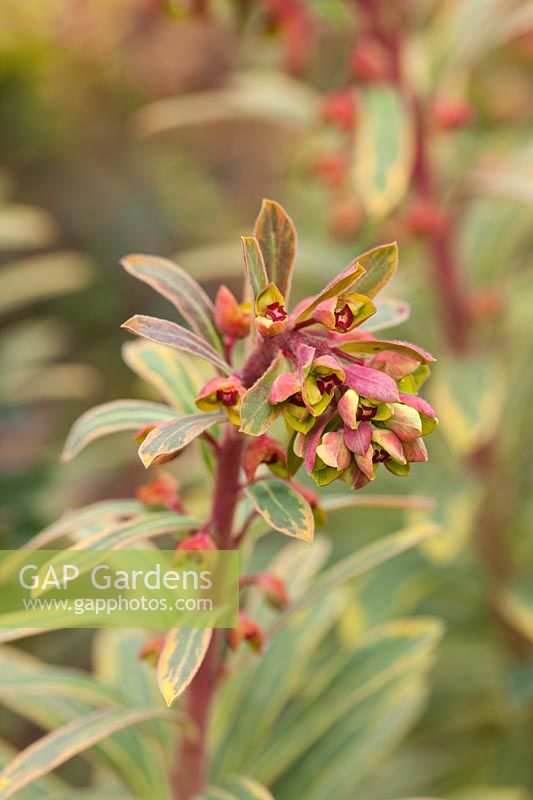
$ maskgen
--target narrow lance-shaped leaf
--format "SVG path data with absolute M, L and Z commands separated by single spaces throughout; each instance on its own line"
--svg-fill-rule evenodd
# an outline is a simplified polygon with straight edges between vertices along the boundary
M 200 413 L 179 417 L 156 427 L 150 432 L 141 445 L 138 452 L 143 465 L 147 468 L 151 465 L 163 462 L 183 448 L 210 427 L 228 420 L 224 411 L 210 413 Z
M 396 242 L 374 248 L 360 256 L 358 260 L 365 270 L 365 274 L 357 280 L 353 288 L 357 292 L 372 298 L 378 294 L 390 280 L 396 271 L 398 263 L 398 247 Z
M 287 624 L 294 614 L 309 606 L 341 585 L 417 545 L 426 539 L 441 533 L 441 528 L 437 525 L 429 522 L 410 526 L 357 551 L 348 557 L 340 561 L 320 576 L 310 591 L 286 608 L 277 619 L 268 635 L 273 635 Z
M 268 284 L 268 277 L 266 272 L 262 254 L 257 241 L 254 237 L 241 237 L 243 252 L 243 257 L 245 265 L 246 273 L 252 295 L 255 300 L 259 294 Z
M 175 418 L 177 412 L 167 406 L 155 402 L 130 400 L 119 400 L 100 405 L 86 412 L 76 421 L 67 438 L 62 455 L 62 460 L 66 462 L 72 459 L 91 442 L 106 435 L 121 431 L 130 430 L 136 431 L 148 425 L 159 423 Z
M 36 779 L 50 772 L 76 755 L 123 728 L 151 719 L 166 719 L 170 721 L 183 723 L 183 717 L 160 710 L 148 709 L 133 709 L 113 708 L 94 712 L 77 719 L 38 740 L 17 756 L 0 775 L 0 797 L 6 800 Z
M 218 351 L 223 352 L 223 347 L 220 335 L 214 321 L 214 308 L 210 299 L 196 281 L 183 269 L 168 259 L 147 255 L 133 254 L 122 259 L 121 264 L 130 274 L 151 286 L 170 301 L 198 335 L 206 340 Z
M 289 297 L 296 252 L 296 232 L 293 222 L 282 206 L 275 201 L 264 199 L 262 205 L 261 210 L 255 223 L 254 234 L 259 244 L 268 277 L 268 282 L 274 283 L 280 290 L 287 301 Z
M 314 519 L 310 505 L 294 488 L 284 481 L 273 479 L 259 481 L 246 488 L 246 493 L 255 508 L 271 527 L 289 536 L 298 538 L 308 542 L 313 541 L 314 529 Z
M 212 636 L 212 629 L 173 629 L 168 632 L 158 663 L 157 674 L 158 686 L 168 707 L 179 697 L 191 682 L 201 665 L 207 652 Z
M 166 345 L 195 355 L 207 361 L 226 374 L 232 374 L 232 369 L 209 343 L 187 329 L 172 322 L 144 315 L 135 315 L 120 326 L 141 337 L 162 345 Z
M 404 100 L 396 89 L 383 86 L 371 86 L 361 93 L 361 109 L 358 121 L 354 143 L 354 159 L 353 174 L 356 190 L 365 210 L 371 217 L 382 218 L 401 201 L 408 187 L 413 157 L 413 135 L 408 112 Z
M 147 341 L 140 340 L 127 342 L 123 345 L 122 353 L 125 363 L 140 377 L 155 388 L 168 403 L 186 413 L 192 413 L 196 411 L 194 400 L 204 382 L 198 373 L 192 359 L 187 354 Z
M 313 311 L 323 302 L 328 299 L 336 296 L 345 292 L 352 287 L 360 276 L 364 275 L 365 269 L 360 263 L 358 259 L 352 262 L 317 295 L 309 301 L 309 303 L 299 310 L 296 319 L 296 324 L 306 320 L 311 316 Z
M 198 800 L 275 800 L 268 789 L 247 776 L 233 776 L 220 785 L 208 787 Z
M 330 512 L 337 510 L 354 507 L 373 508 L 382 508 L 404 510 L 418 510 L 433 511 L 436 506 L 435 501 L 429 497 L 414 495 L 381 495 L 345 493 L 346 494 L 328 495 L 320 499 L 320 505 L 325 511 Z
M 352 354 L 377 354 L 386 351 L 392 351 L 399 352 L 412 357 L 425 364 L 433 363 L 436 359 L 432 355 L 418 346 L 413 344 L 397 340 L 384 340 L 376 339 L 365 341 L 348 341 L 344 344 L 337 339 L 340 347 L 343 351 Z
M 269 403 L 269 394 L 274 381 L 284 370 L 284 358 L 279 352 L 266 371 L 246 393 L 243 398 L 240 412 L 241 420 L 241 431 L 246 434 L 256 436 L 263 434 L 271 425 L 279 413 L 279 407 L 273 406 Z

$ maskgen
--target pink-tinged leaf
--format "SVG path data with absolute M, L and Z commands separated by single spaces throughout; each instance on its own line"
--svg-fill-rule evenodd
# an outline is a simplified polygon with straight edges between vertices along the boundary
M 326 300 L 346 292 L 364 272 L 364 269 L 356 259 L 347 267 L 322 290 L 319 294 L 314 297 L 308 298 L 306 306 L 303 301 L 298 307 L 298 314 L 296 317 L 296 324 L 308 319 L 317 307 Z
M 417 439 L 422 433 L 422 423 L 420 415 L 418 411 L 410 406 L 400 403 L 396 403 L 391 406 L 392 414 L 384 423 L 385 427 L 395 433 L 402 442 L 411 442 Z
M 354 286 L 354 290 L 372 299 L 390 280 L 396 271 L 398 263 L 398 247 L 396 242 L 376 247 L 360 256 L 357 260 L 365 271 Z
M 374 427 L 372 433 L 372 441 L 380 447 L 396 461 L 401 464 L 405 464 L 406 460 L 401 441 L 397 435 L 391 431 L 384 429 L 379 429 Z
M 373 479 L 374 475 L 373 450 L 372 444 L 370 445 L 364 454 L 354 454 L 355 461 L 358 468 L 369 481 Z
M 358 412 L 359 396 L 354 389 L 347 389 L 340 399 L 337 408 L 342 420 L 347 427 L 351 429 L 356 429 L 358 425 L 357 414 Z
M 317 448 L 321 440 L 322 434 L 331 417 L 326 415 L 318 419 L 315 425 L 305 436 L 303 440 L 303 450 L 305 469 L 310 475 L 313 470 L 316 457 Z
M 301 391 L 301 386 L 298 376 L 293 372 L 286 372 L 277 376 L 272 384 L 269 395 L 269 403 L 274 405 L 285 401 L 293 395 Z
M 65 463 L 71 460 L 91 442 L 106 435 L 121 431 L 137 431 L 147 426 L 174 419 L 177 413 L 174 408 L 150 401 L 118 400 L 103 404 L 87 411 L 76 421 L 68 435 L 61 458 Z
M 400 398 L 401 402 L 417 410 L 421 414 L 423 414 L 431 419 L 436 420 L 436 413 L 432 406 L 423 398 L 417 395 L 413 395 L 405 393 L 400 393 Z
M 416 360 L 420 363 L 429 364 L 436 360 L 431 354 L 419 347 L 410 343 L 394 340 L 381 340 L 373 338 L 357 339 L 348 342 L 349 332 L 344 339 L 337 335 L 334 340 L 343 351 L 350 354 L 360 355 L 376 354 L 386 351 L 393 351 L 400 352 Z M 368 338 L 372 334 L 367 334 Z
M 345 367 L 345 382 L 347 386 L 356 390 L 361 396 L 381 402 L 398 402 L 400 398 L 397 386 L 394 380 L 384 373 L 363 366 L 350 364 Z
M 267 287 L 269 283 L 275 281 L 269 281 L 258 241 L 253 237 L 241 237 L 244 263 L 245 264 L 246 274 L 254 300 Z
M 413 441 L 403 443 L 403 449 L 407 462 L 428 462 L 428 454 L 424 439 L 418 438 Z
M 146 469 L 153 464 L 162 463 L 179 451 L 210 427 L 227 420 L 225 411 L 211 413 L 199 413 L 180 417 L 158 426 L 148 434 L 139 449 L 139 456 Z
M 132 254 L 122 259 L 120 263 L 128 273 L 149 285 L 171 302 L 196 333 L 207 341 L 218 351 L 223 352 L 223 346 L 220 334 L 214 322 L 214 308 L 210 299 L 196 281 L 183 269 L 168 259 L 148 255 Z
M 296 231 L 292 221 L 281 205 L 274 201 L 264 199 L 254 229 L 254 235 L 259 244 L 269 281 L 277 285 L 287 300 L 289 296 L 296 253 Z
M 221 371 L 229 375 L 233 370 L 213 347 L 197 335 L 173 322 L 143 315 L 135 315 L 120 326 L 140 337 L 151 341 L 193 354 L 207 361 Z
M 344 439 L 343 430 L 337 431 L 324 434 L 321 443 L 317 448 L 317 456 L 327 465 L 339 470 L 344 470 L 349 466 L 351 459 L 350 453 L 345 443 Z
M 316 350 L 315 348 L 304 343 L 299 343 L 296 349 L 296 357 L 298 368 L 302 376 L 302 380 L 307 375 L 312 365 Z
M 358 455 L 364 455 L 368 450 L 371 443 L 372 435 L 372 425 L 368 422 L 361 422 L 358 428 L 354 430 L 347 428 L 344 429 L 344 438 L 346 445 L 351 452 Z
M 376 355 L 366 363 L 370 367 L 384 372 L 397 381 L 409 375 L 415 371 L 420 364 L 420 358 L 411 354 L 398 351 L 392 351 L 384 351 Z
M 352 467 L 343 477 L 352 489 L 356 491 L 364 488 L 369 483 L 372 478 L 370 477 L 361 470 L 357 464 L 353 464 Z
M 280 410 L 279 407 L 273 406 L 270 397 L 271 392 L 276 381 L 286 364 L 280 352 L 270 365 L 266 371 L 246 393 L 243 398 L 240 411 L 241 425 L 241 431 L 251 436 L 258 436 L 265 432 L 274 421 Z

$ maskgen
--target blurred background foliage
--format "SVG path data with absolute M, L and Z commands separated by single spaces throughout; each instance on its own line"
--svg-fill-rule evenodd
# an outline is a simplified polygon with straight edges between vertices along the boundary
M 347 668 L 341 653 L 377 626 L 406 615 L 439 618 L 445 631 L 427 681 L 428 653 L 384 692 L 372 726 L 343 724 L 335 741 L 312 742 L 287 765 L 275 765 L 266 745 L 261 759 L 255 757 L 267 730 L 258 730 L 247 751 L 239 749 L 258 719 L 232 721 L 231 708 L 245 701 L 247 682 L 229 699 L 215 769 L 247 770 L 269 783 L 282 800 L 325 800 L 332 792 L 315 781 L 318 759 L 338 751 L 337 773 L 353 777 L 347 797 L 381 800 L 418 795 L 473 800 L 527 800 L 533 787 L 533 620 L 531 349 L 533 288 L 529 266 L 533 164 L 531 141 L 533 14 L 530 3 L 512 0 L 124 0 L 3 0 L 0 30 L 0 206 L 1 530 L 4 547 L 17 547 L 63 511 L 103 498 L 131 495 L 145 477 L 126 436 L 96 444 L 67 469 L 57 463 L 62 440 L 76 415 L 94 403 L 126 396 L 153 397 L 120 360 L 121 322 L 137 311 L 169 318 L 166 302 L 128 279 L 116 265 L 120 256 L 135 251 L 172 256 L 212 293 L 221 280 L 238 293 L 243 277 L 238 235 L 250 230 L 263 196 L 279 199 L 293 217 L 300 235 L 296 293 L 310 293 L 367 247 L 397 238 L 400 246 L 400 268 L 389 293 L 411 303 L 411 316 L 393 335 L 420 343 L 440 358 L 426 392 L 440 414 L 441 429 L 431 440 L 430 463 L 401 484 L 401 492 L 432 496 L 444 534 L 360 579 L 329 613 L 304 662 L 294 659 L 297 680 L 285 689 L 284 702 L 312 695 L 328 707 L 327 686 Z M 397 525 L 398 511 L 357 508 L 333 516 L 326 530 L 333 562 Z M 24 644 L 45 659 L 88 667 L 88 632 L 50 633 Z M 1 726 L 19 748 L 35 734 L 22 717 L 44 728 L 43 717 L 16 707 Z M 171 467 L 185 488 L 204 501 L 188 455 Z M 384 477 L 369 492 L 399 492 L 398 482 Z M 266 539 L 258 557 L 266 562 L 279 545 Z M 277 673 L 256 665 L 267 691 Z M 82 782 L 87 769 L 75 760 L 69 777 Z M 424 633 L 433 642 L 443 633 L 434 619 Z M 299 774 L 310 780 L 305 795 L 298 794 Z M 328 658 L 340 656 L 328 674 Z

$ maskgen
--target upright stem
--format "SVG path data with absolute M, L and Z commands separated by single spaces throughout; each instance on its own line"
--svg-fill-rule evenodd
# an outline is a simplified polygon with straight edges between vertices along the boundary
M 196 725 L 197 735 L 192 739 L 184 736 L 178 756 L 178 766 L 174 775 L 174 795 L 177 800 L 190 800 L 204 789 L 208 777 L 209 757 L 207 744 L 211 706 L 220 671 L 221 654 L 223 642 L 220 630 L 215 629 L 205 659 L 185 694 L 183 700 L 183 709 Z M 231 549 L 233 544 L 233 525 L 239 490 L 239 478 L 241 455 L 244 442 L 243 437 L 233 425 L 227 424 L 225 429 L 218 456 L 211 516 L 213 534 L 219 549 Z

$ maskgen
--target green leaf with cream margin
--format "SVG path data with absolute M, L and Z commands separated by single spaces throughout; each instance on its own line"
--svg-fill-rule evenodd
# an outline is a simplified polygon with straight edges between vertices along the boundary
M 200 413 L 178 417 L 159 425 L 150 432 L 141 445 L 138 452 L 143 465 L 147 468 L 154 464 L 162 463 L 182 449 L 209 428 L 215 425 L 226 421 L 227 417 L 225 411 L 218 411 L 213 413 Z
M 167 403 L 183 413 L 193 413 L 197 411 L 194 401 L 205 381 L 200 374 L 193 359 L 187 354 L 174 349 L 143 340 L 124 342 L 122 350 L 123 360 L 138 376 L 156 389 Z
M 221 784 L 207 788 L 203 794 L 197 800 L 274 800 L 273 796 L 268 789 L 254 780 L 246 776 L 237 775 L 229 778 Z
M 296 318 L 296 323 L 300 323 L 311 317 L 312 313 L 320 304 L 326 300 L 346 292 L 358 283 L 356 282 L 365 274 L 365 267 L 360 263 L 359 259 L 354 259 L 344 270 L 331 281 L 326 286 L 323 290 L 309 301 L 307 305 L 300 310 Z
M 166 345 L 199 357 L 210 363 L 219 370 L 229 375 L 233 370 L 209 343 L 189 330 L 170 321 L 144 315 L 135 315 L 120 326 L 140 337 L 162 345 Z
M 168 632 L 157 666 L 157 679 L 159 688 L 168 707 L 178 698 L 192 681 L 203 661 L 208 649 L 212 635 L 212 629 L 173 629 Z
M 409 114 L 404 100 L 396 89 L 383 86 L 372 86 L 361 92 L 361 109 L 354 140 L 353 180 L 357 194 L 368 216 L 375 219 L 382 219 L 401 202 L 408 188 L 414 156 L 414 138 Z
M 149 425 L 165 422 L 175 418 L 176 414 L 175 410 L 165 405 L 149 401 L 125 400 L 116 400 L 96 407 L 84 413 L 74 424 L 67 438 L 62 455 L 62 461 L 67 462 L 71 460 L 92 441 L 107 435 L 126 430 L 137 431 Z
M 268 284 L 268 279 L 262 254 L 257 240 L 253 237 L 241 237 L 244 261 L 247 279 L 254 301 L 260 293 Z
M 128 273 L 149 285 L 171 302 L 196 333 L 208 342 L 219 352 L 223 352 L 223 346 L 220 334 L 214 322 L 214 307 L 210 299 L 197 282 L 183 269 L 168 259 L 148 255 L 134 254 L 121 259 L 121 264 Z
M 289 297 L 296 253 L 296 231 L 292 220 L 280 204 L 272 200 L 264 199 L 254 227 L 254 235 L 261 251 L 269 282 L 274 283 L 279 289 L 287 301 Z
M 309 543 L 313 541 L 314 531 L 314 519 L 310 504 L 289 483 L 275 479 L 265 479 L 247 487 L 245 491 L 255 509 L 271 527 L 289 536 L 301 539 Z
M 184 724 L 184 718 L 175 714 L 160 710 L 112 708 L 97 711 L 76 719 L 38 740 L 16 756 L 0 775 L 0 798 L 7 800 L 33 781 L 50 772 L 70 759 L 121 729 L 152 719 L 163 719 Z
M 240 413 L 241 421 L 241 431 L 247 435 L 258 436 L 264 433 L 274 421 L 279 413 L 279 408 L 270 404 L 269 399 L 270 392 L 273 382 L 286 369 L 283 355 L 279 352 L 266 371 L 246 393 L 242 401 Z

